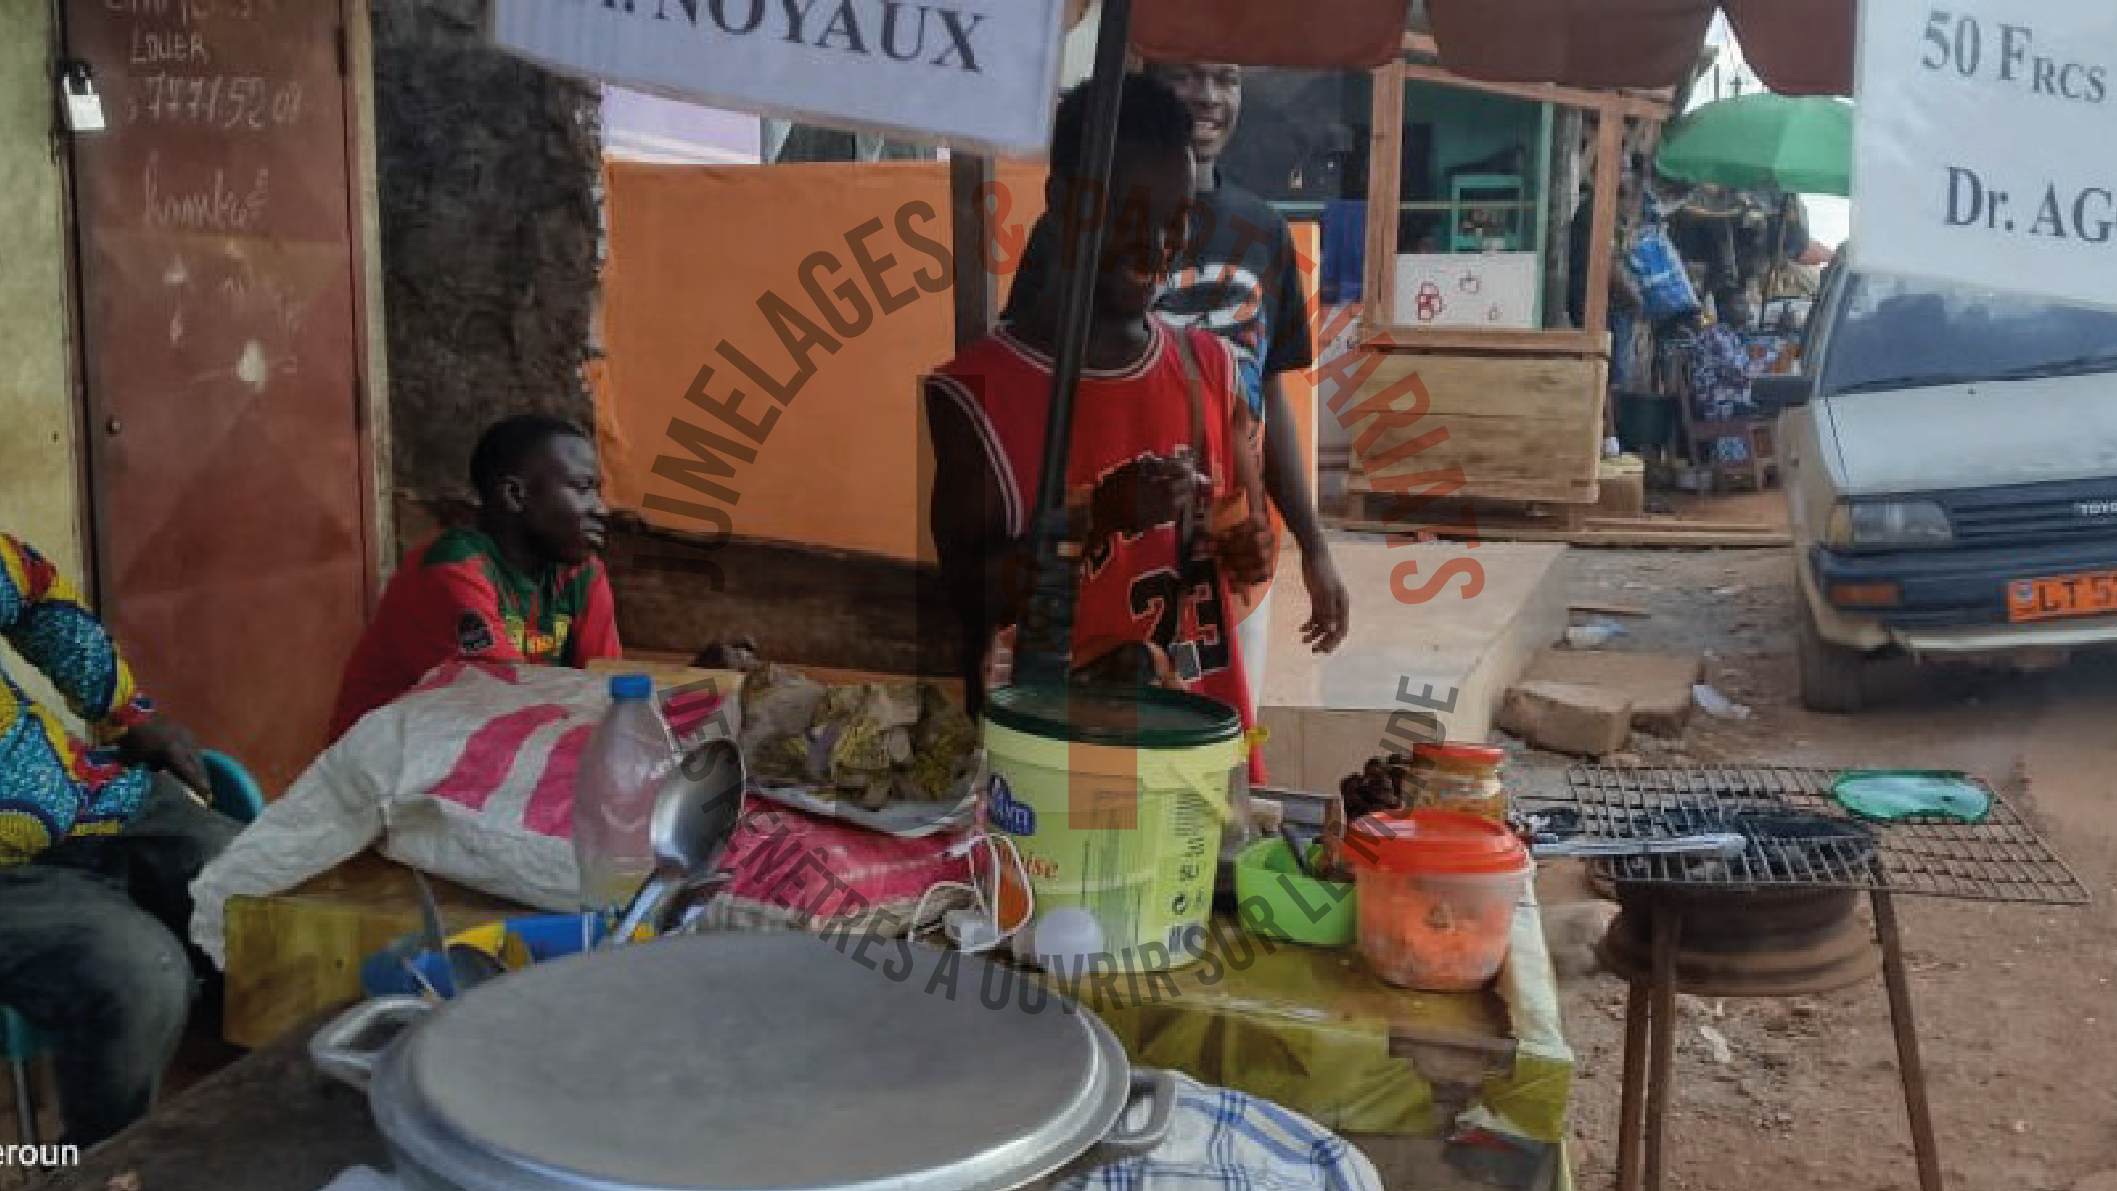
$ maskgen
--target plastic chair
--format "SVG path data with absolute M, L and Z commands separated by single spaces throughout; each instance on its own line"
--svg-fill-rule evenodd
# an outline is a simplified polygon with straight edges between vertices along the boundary
M 38 1144 L 36 1109 L 31 1064 L 48 1049 L 34 1026 L 13 1009 L 0 1004 L 0 1059 L 4 1059 L 10 1070 L 17 1119 L 18 1137 L 22 1144 Z M 260 788 L 246 769 L 233 758 L 216 750 L 200 750 L 211 788 L 211 808 L 242 824 L 252 823 L 263 810 L 264 802 Z

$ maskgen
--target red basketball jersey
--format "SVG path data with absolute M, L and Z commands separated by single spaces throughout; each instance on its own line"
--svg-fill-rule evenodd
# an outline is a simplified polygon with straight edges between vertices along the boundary
M 1169 456 L 1192 446 L 1191 398 L 1184 361 L 1173 336 L 1187 334 L 1199 372 L 1198 394 L 1205 407 L 1202 453 L 1216 503 L 1240 498 L 1228 456 L 1236 390 L 1236 361 L 1226 341 L 1206 332 L 1176 329 L 1152 318 L 1153 342 L 1138 364 L 1118 371 L 1083 369 L 1077 391 L 1067 474 L 1069 494 L 1084 501 L 1122 465 L 1150 456 Z M 1201 673 L 1188 688 L 1226 703 L 1238 710 L 1246 729 L 1256 723 L 1231 618 L 1229 584 L 1211 559 L 1194 564 L 1189 591 L 1184 588 L 1177 528 L 1167 522 L 1137 535 L 1117 535 L 1084 556 L 1078 586 L 1073 644 L 1075 662 L 1094 658 L 1122 643 L 1144 641 L 1168 648 L 1182 641 L 1196 644 Z M 955 401 L 978 431 L 1004 503 L 1009 536 L 1026 534 L 1032 521 L 1047 426 L 1052 360 L 1003 328 L 965 350 L 928 379 L 929 388 Z

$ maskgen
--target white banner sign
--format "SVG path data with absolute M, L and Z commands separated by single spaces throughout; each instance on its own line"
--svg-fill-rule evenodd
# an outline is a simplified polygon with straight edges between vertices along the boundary
M 2097 0 L 1860 0 L 1861 15 L 1852 241 L 1863 267 L 2117 307 L 2117 1 Z
M 1039 157 L 1048 146 L 1061 53 L 1063 0 L 944 0 L 936 4 L 901 0 L 495 0 L 490 33 L 501 47 L 559 70 L 698 103 L 826 124 L 892 132 L 905 139 L 933 141 Z

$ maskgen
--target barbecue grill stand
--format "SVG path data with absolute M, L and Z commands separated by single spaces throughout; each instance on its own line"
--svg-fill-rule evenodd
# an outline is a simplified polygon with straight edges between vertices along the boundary
M 1651 967 L 1645 971 L 1610 965 L 1628 984 L 1617 1180 L 1618 1191 L 1660 1191 L 1664 1184 L 1664 1125 L 1673 1074 L 1676 993 L 1696 991 L 1677 978 L 1676 960 L 1681 939 L 1681 916 L 1665 912 L 1652 917 Z M 1919 1177 L 1920 1191 L 1944 1191 L 1897 920 L 1890 892 L 1871 891 L 1884 980 Z M 1872 973 L 1853 969 L 1851 979 L 1824 980 L 1800 989 L 1731 994 L 1741 996 L 1778 997 L 1835 991 Z M 1640 1179 L 1644 1152 L 1644 1183 Z
M 1733 900 L 1775 890 L 1797 907 L 1811 909 L 1820 903 L 1802 892 L 1865 891 L 1869 896 L 1921 1191 L 1944 1191 L 1894 899 L 1898 893 L 1976 900 L 2055 905 L 2087 903 L 2086 890 L 2014 811 L 1994 793 L 1991 812 L 1975 825 L 1926 819 L 1869 827 L 1869 834 L 1800 838 L 1750 831 L 1752 848 L 1730 864 L 1706 868 L 1676 856 L 1628 860 L 1610 874 L 1627 888 L 1623 912 L 1600 948 L 1607 965 L 1629 984 L 1618 1146 L 1617 1191 L 1660 1191 L 1664 1183 L 1664 1125 L 1673 1079 L 1675 996 L 1680 991 L 1733 996 L 1782 996 L 1831 991 L 1871 977 L 1873 944 L 1849 953 L 1835 927 L 1808 931 L 1829 961 L 1806 970 L 1783 965 L 1744 987 L 1737 964 L 1703 969 L 1718 974 L 1699 981 L 1680 964 L 1686 921 L 1695 930 L 1715 891 Z M 1614 837 L 1663 836 L 1694 827 L 1739 830 L 1746 815 L 1776 833 L 1789 815 L 1818 815 L 1850 823 L 1828 794 L 1833 773 L 1789 768 L 1666 769 L 1582 767 L 1569 771 L 1568 788 L 1587 834 Z M 1649 941 L 1644 963 L 1626 940 L 1643 930 Z M 1858 929 L 1848 905 L 1844 929 Z

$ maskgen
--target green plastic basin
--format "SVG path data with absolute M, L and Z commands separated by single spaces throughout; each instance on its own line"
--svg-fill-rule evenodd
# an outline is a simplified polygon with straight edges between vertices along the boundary
M 1356 903 L 1353 884 L 1320 881 L 1301 875 L 1288 846 L 1280 839 L 1265 839 L 1246 847 L 1236 858 L 1235 885 L 1241 921 L 1247 930 L 1272 938 L 1308 945 L 1329 947 L 1353 945 L 1357 932 Z

